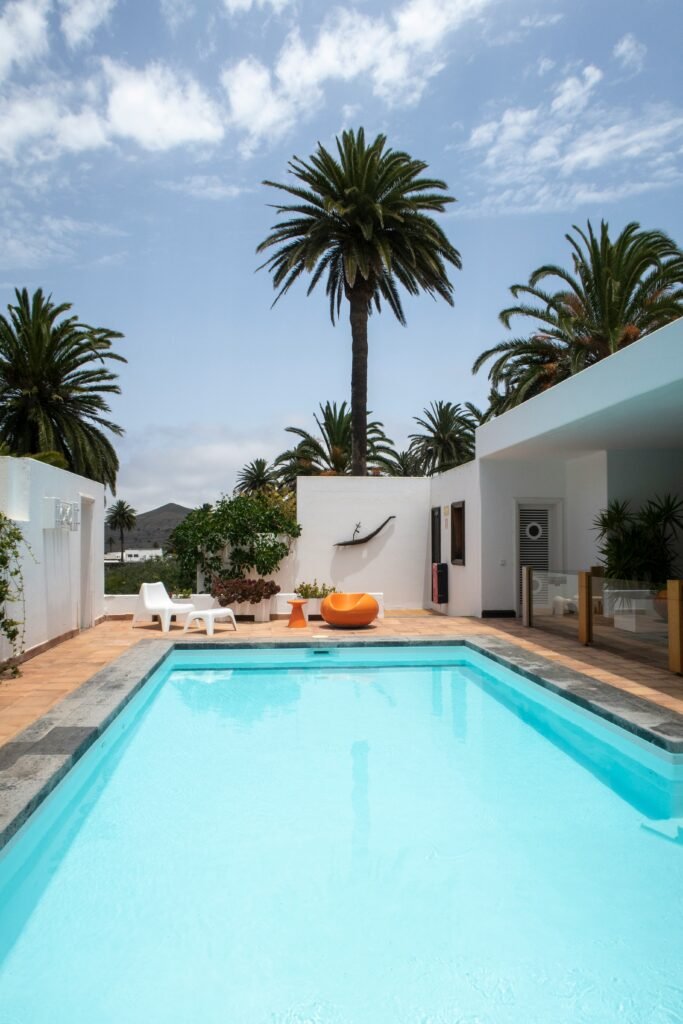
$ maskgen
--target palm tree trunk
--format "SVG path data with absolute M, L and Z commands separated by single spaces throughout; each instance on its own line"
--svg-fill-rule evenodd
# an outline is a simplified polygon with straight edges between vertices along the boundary
M 120 559 L 121 563 L 123 564 L 125 560 L 124 555 L 124 530 L 121 526 L 120 531 L 121 556 Z
M 352 443 L 352 476 L 367 476 L 367 382 L 368 348 L 367 330 L 368 316 L 368 298 L 364 289 L 356 287 L 350 291 L 350 317 L 352 336 L 352 370 L 351 393 Z

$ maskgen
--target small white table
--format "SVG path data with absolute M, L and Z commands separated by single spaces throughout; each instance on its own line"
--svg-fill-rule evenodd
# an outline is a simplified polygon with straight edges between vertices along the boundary
M 187 614 L 183 630 L 183 632 L 187 632 L 191 624 L 202 620 L 204 624 L 207 636 L 214 636 L 214 626 L 216 620 L 226 619 L 231 620 L 235 630 L 237 630 L 237 625 L 233 611 L 228 608 L 217 607 L 206 609 L 197 609 Z

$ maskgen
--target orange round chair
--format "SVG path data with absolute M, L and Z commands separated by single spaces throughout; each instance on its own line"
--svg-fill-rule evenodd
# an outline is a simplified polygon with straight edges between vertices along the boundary
M 324 598 L 321 604 L 320 611 L 323 619 L 330 625 L 349 628 L 366 626 L 373 622 L 379 612 L 378 602 L 370 595 L 366 593 L 333 593 Z

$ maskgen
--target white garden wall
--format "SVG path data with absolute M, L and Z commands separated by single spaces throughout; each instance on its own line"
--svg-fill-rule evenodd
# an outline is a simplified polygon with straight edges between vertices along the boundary
M 2 457 L 0 461 L 0 509 L 21 528 L 31 553 L 26 552 L 23 559 L 25 606 L 25 645 L 27 650 L 90 625 L 104 614 L 104 485 L 34 460 Z M 47 518 L 45 498 L 56 498 L 79 507 L 80 523 L 78 529 L 54 528 L 54 518 Z M 17 606 L 11 610 L 15 618 L 22 618 L 22 609 Z M 9 651 L 3 647 L 0 657 L 8 657 Z
M 302 477 L 297 480 L 297 513 L 303 532 L 275 577 L 283 592 L 293 592 L 299 582 L 331 583 L 339 590 L 383 593 L 385 608 L 423 608 L 427 599 L 426 568 L 428 559 L 430 482 L 427 478 L 345 477 Z M 373 532 L 388 516 L 396 516 L 378 535 L 366 544 L 352 547 L 336 547 L 337 542 L 351 539 L 357 522 L 361 523 L 360 536 Z

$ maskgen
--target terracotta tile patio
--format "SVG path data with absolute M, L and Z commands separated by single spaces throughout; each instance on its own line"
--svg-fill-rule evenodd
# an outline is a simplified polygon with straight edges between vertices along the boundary
M 357 636 L 383 638 L 461 637 L 484 634 L 501 636 L 524 648 L 669 709 L 683 713 L 683 680 L 659 668 L 631 661 L 609 652 L 579 646 L 574 640 L 527 629 L 514 620 L 484 621 L 466 618 L 447 618 L 427 612 L 392 612 L 370 630 L 344 631 L 344 637 Z M 114 620 L 105 622 L 25 662 L 20 678 L 0 680 L 0 745 L 7 742 L 86 681 L 93 674 L 145 637 L 160 638 L 159 626 L 145 626 L 133 629 L 129 620 Z M 306 630 L 288 630 L 286 620 L 276 620 L 266 624 L 240 623 L 238 633 L 222 623 L 216 625 L 215 641 L 226 642 L 272 639 L 295 641 L 329 636 L 332 631 L 323 622 L 312 622 Z M 204 632 L 198 630 L 185 635 L 184 639 L 206 640 Z M 175 625 L 170 637 L 180 638 L 183 630 Z

